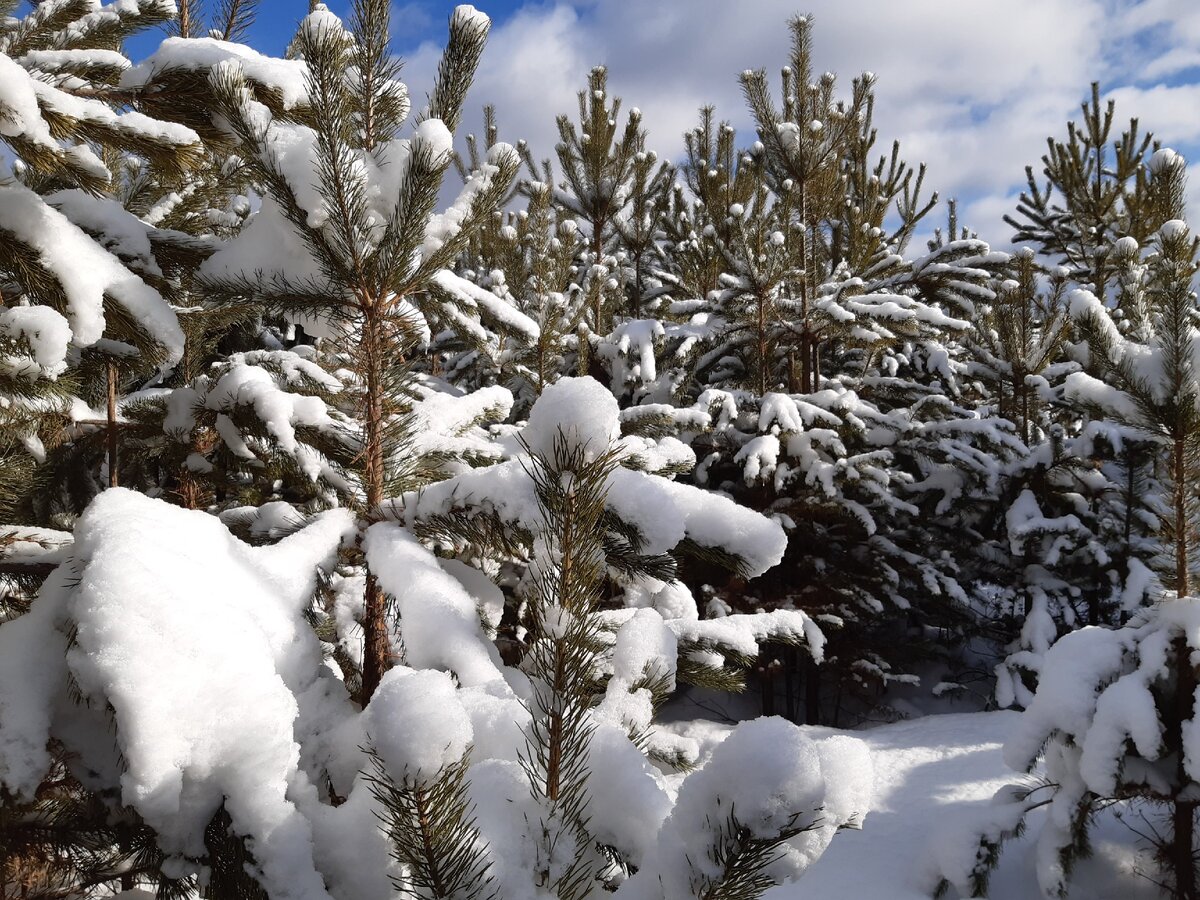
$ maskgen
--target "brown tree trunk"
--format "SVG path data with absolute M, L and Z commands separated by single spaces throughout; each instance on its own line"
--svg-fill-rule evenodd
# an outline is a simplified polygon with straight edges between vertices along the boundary
M 1031 438 L 1030 420 L 1029 389 L 1025 382 L 1023 374 L 1020 379 L 1020 383 L 1021 409 L 1020 413 L 1021 421 L 1021 432 L 1022 440 L 1027 446 Z
M 801 263 L 803 267 L 800 283 L 800 299 L 801 303 L 800 318 L 801 331 L 800 352 L 801 363 L 800 382 L 802 392 L 811 393 L 809 386 L 812 376 L 812 362 L 808 313 L 809 309 L 809 293 L 810 275 L 808 253 L 807 216 L 807 193 L 805 181 L 802 177 L 799 181 L 799 221 L 801 226 L 799 233 Z
M 541 396 L 546 384 L 546 372 L 547 368 L 545 343 L 546 339 L 544 335 L 539 333 L 536 358 L 537 360 L 537 383 L 535 387 L 535 392 L 537 396 Z
M 1186 448 L 1183 437 L 1177 437 L 1174 442 L 1172 457 L 1173 500 L 1175 523 L 1175 540 L 1176 588 L 1177 596 L 1182 597 L 1189 595 L 1190 591 L 1188 558 L 1189 554 L 1189 539 L 1187 523 L 1186 495 L 1187 489 Z
M 1173 806 L 1173 834 L 1170 852 L 1171 864 L 1175 877 L 1175 897 L 1179 900 L 1198 900 L 1194 851 L 1195 802 L 1176 799 Z M 1191 717 L 1191 700 L 1195 690 L 1195 677 L 1186 686 L 1191 689 L 1184 693 L 1185 684 L 1181 681 L 1179 692 L 1181 714 Z M 1188 654 L 1185 647 L 1182 656 L 1186 660 Z M 1179 767 L 1182 773 L 1183 764 L 1180 760 Z
M 559 800 L 564 763 L 563 746 L 566 735 L 564 703 L 554 702 L 548 712 L 547 740 L 547 759 L 545 779 L 545 797 L 554 803 Z M 561 535 L 559 540 L 562 550 L 558 576 L 559 589 L 558 596 L 561 602 L 575 594 L 570 586 L 575 576 L 576 567 L 574 563 L 576 498 L 573 489 L 564 497 L 565 507 L 561 522 Z M 560 638 L 555 641 L 553 652 L 553 668 L 549 686 L 554 698 L 564 698 L 572 696 L 564 641 Z M 567 609 L 576 615 L 580 611 Z
M 758 356 L 758 393 L 761 398 L 766 392 L 769 362 L 766 323 L 766 296 L 761 290 L 756 298 L 757 311 L 756 324 L 756 332 Z
M 119 850 L 123 856 L 129 852 L 132 846 L 130 831 L 130 827 L 128 823 L 120 823 L 117 828 Z M 120 887 L 122 891 L 132 891 L 136 888 L 135 878 L 133 872 L 128 870 L 123 872 L 120 878 Z
M 776 693 L 774 681 L 775 672 L 770 663 L 765 656 L 760 658 L 760 664 L 757 668 L 757 673 L 759 677 L 760 699 L 761 712 L 763 716 L 775 716 L 775 705 Z
M 592 221 L 592 265 L 599 265 L 603 255 L 603 241 L 602 237 L 603 221 Z M 603 282 L 596 289 L 593 313 L 594 319 L 594 333 L 598 338 L 607 333 L 607 329 L 602 327 L 601 318 L 603 314 Z
M 1178 794 L 1173 805 L 1173 832 L 1170 858 L 1175 877 L 1175 896 L 1181 900 L 1198 900 L 1194 840 L 1196 802 L 1179 799 Z M 1172 457 L 1173 500 L 1175 520 L 1175 538 L 1176 590 L 1178 598 L 1189 595 L 1189 540 L 1186 511 L 1186 449 L 1183 437 L 1176 437 Z M 1191 661 L 1191 649 L 1185 637 L 1176 638 L 1176 719 L 1180 730 L 1176 745 L 1179 749 L 1177 768 L 1177 792 L 1190 794 L 1191 779 L 1185 768 L 1183 748 L 1183 723 L 1193 718 L 1197 682 L 1195 670 Z
M 109 361 L 107 365 L 107 427 L 106 431 L 108 478 L 110 488 L 119 486 L 118 461 L 118 450 L 119 444 L 117 414 L 118 367 L 114 361 Z
M 634 255 L 635 277 L 635 289 L 631 301 L 630 311 L 632 319 L 637 320 L 640 316 L 640 311 L 642 291 L 642 277 L 641 262 L 642 252 L 640 251 Z
M 804 329 L 801 334 L 800 345 L 800 360 L 801 364 L 800 373 L 800 390 L 805 393 L 809 392 L 808 385 L 810 380 L 811 360 L 811 354 L 809 344 L 809 337 L 806 326 L 802 326 Z
M 364 484 L 366 504 L 365 514 L 369 523 L 377 517 L 384 497 L 385 459 L 384 434 L 384 356 L 387 351 L 382 316 L 377 303 L 365 305 L 360 347 L 365 378 L 364 418 Z M 391 647 L 388 630 L 386 597 L 373 573 L 368 570 L 366 581 L 363 626 L 364 644 L 361 702 L 365 707 L 391 664 Z

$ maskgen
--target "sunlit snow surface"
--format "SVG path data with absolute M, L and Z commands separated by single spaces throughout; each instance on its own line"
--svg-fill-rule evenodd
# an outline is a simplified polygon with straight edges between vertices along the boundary
M 843 830 L 799 881 L 769 890 L 763 900 L 927 900 L 931 895 L 929 862 L 938 846 L 954 840 L 972 839 L 967 826 L 985 812 L 995 791 L 1021 778 L 1004 764 L 1000 748 L 1015 728 L 1018 713 L 1004 711 L 928 716 L 850 733 L 866 743 L 872 755 L 875 782 L 871 808 L 861 831 Z M 1138 837 L 1110 814 L 1103 814 L 1093 832 L 1094 858 L 1081 862 L 1073 880 L 1070 900 L 1149 900 L 1160 897 L 1152 883 L 1133 871 L 1140 861 L 1144 867 L 1149 859 L 1138 855 Z M 1036 900 L 1040 897 L 1034 872 L 1034 851 L 1030 837 L 1007 843 L 990 884 L 988 900 Z M 700 740 L 708 748 L 728 734 L 729 726 L 711 722 L 677 722 L 670 728 Z M 1027 834 L 1035 837 L 1041 824 L 1039 811 L 1031 814 Z M 834 729 L 804 727 L 814 737 L 845 732 Z M 1144 830 L 1144 823 L 1135 818 L 1131 823 Z

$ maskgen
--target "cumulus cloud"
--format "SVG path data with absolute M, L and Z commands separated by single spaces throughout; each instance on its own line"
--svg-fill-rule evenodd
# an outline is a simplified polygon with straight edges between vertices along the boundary
M 392 3 L 390 16 L 391 26 L 391 38 L 396 41 L 403 41 L 417 35 L 423 34 L 430 29 L 434 22 L 434 17 L 429 3 L 415 1 L 414 2 Z
M 929 164 L 927 183 L 944 197 L 959 196 L 964 220 L 1000 242 L 1008 235 L 999 217 L 1013 209 L 1027 163 L 1039 167 L 1047 136 L 1061 136 L 1096 79 L 1118 100 L 1118 118 L 1139 114 L 1142 123 L 1189 157 L 1200 157 L 1200 3 L 1190 0 L 973 0 L 969 3 L 921 0 L 890 4 L 809 0 L 816 24 L 816 67 L 838 73 L 842 86 L 865 69 L 877 74 L 877 118 L 881 151 L 896 137 L 909 161 Z M 794 0 L 565 0 L 555 3 L 528 3 L 496 25 L 470 101 L 475 108 L 495 104 L 504 139 L 525 138 L 539 158 L 553 155 L 556 115 L 576 110 L 576 96 L 593 64 L 608 65 L 612 92 L 644 111 L 652 148 L 668 158 L 680 156 L 683 132 L 695 123 L 700 105 L 711 104 L 750 142 L 753 130 L 737 84 L 737 73 L 749 67 L 777 72 L 788 52 L 787 18 L 796 11 Z M 407 54 L 406 74 L 418 97 L 429 88 L 441 46 L 428 41 Z

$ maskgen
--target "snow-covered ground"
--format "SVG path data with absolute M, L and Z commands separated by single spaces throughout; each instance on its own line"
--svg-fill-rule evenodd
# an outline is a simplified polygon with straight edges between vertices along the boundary
M 972 840 L 968 825 L 985 813 L 996 790 L 1021 778 L 1004 764 L 1000 748 L 1017 723 L 1018 713 L 1003 711 L 933 715 L 852 732 L 869 746 L 873 760 L 875 796 L 861 831 L 841 831 L 818 861 L 797 882 L 770 890 L 764 900 L 928 900 L 935 877 L 930 876 L 933 847 L 941 842 Z M 1138 838 L 1126 825 L 1108 813 L 1101 815 L 1093 837 L 1094 857 L 1082 863 L 1075 876 L 1070 900 L 1150 900 L 1161 896 L 1151 882 L 1134 872 L 1139 860 Z M 1031 817 L 1026 837 L 1007 843 L 989 887 L 989 900 L 1034 900 L 1040 896 L 1034 872 L 1034 840 L 1041 824 L 1036 811 Z M 728 729 L 723 725 L 694 723 L 685 728 L 691 734 L 715 740 Z M 805 728 L 815 737 L 835 733 L 835 729 Z

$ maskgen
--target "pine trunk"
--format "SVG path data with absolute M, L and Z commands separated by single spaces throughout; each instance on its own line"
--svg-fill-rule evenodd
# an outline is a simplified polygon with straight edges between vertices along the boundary
M 596 286 L 593 313 L 594 332 L 597 338 L 606 334 L 608 329 L 602 327 L 601 319 L 603 314 L 603 283 Z M 592 254 L 591 265 L 598 266 L 601 262 L 603 251 L 602 229 L 603 221 L 593 221 L 592 226 L 593 232 L 591 248 Z
M 109 361 L 107 365 L 107 423 L 106 430 L 107 452 L 108 480 L 110 488 L 119 486 L 118 461 L 118 451 L 119 445 L 117 415 L 118 368 L 115 362 Z
M 630 310 L 631 318 L 635 320 L 639 319 L 641 311 L 642 281 L 641 258 L 642 254 L 639 250 L 634 256 L 635 278 L 635 289 L 631 299 Z
M 756 298 L 756 334 L 758 374 L 758 393 L 761 398 L 767 390 L 768 364 L 768 351 L 766 321 L 766 294 L 761 290 Z
M 1020 414 L 1021 424 L 1021 436 L 1024 443 L 1028 445 L 1031 439 L 1030 428 L 1030 402 L 1029 391 L 1023 375 L 1020 378 L 1020 383 L 1019 387 L 1021 400 L 1021 410 Z
M 126 822 L 117 824 L 118 848 L 122 858 L 126 857 L 132 847 L 130 827 Z M 136 885 L 133 871 L 126 870 L 121 875 L 119 880 L 121 891 L 126 892 L 135 890 Z M 0 897 L 5 896 L 0 892 Z
M 1195 801 L 1179 799 L 1178 794 L 1173 805 L 1173 837 L 1170 855 L 1175 877 L 1175 896 L 1181 900 L 1198 900 L 1196 870 L 1194 851 Z M 1172 457 L 1172 469 L 1175 533 L 1176 594 L 1179 598 L 1190 594 L 1188 553 L 1189 545 L 1186 512 L 1186 449 L 1184 439 L 1176 437 Z M 1190 794 L 1191 779 L 1185 767 L 1183 747 L 1183 723 L 1192 719 L 1197 682 L 1195 670 L 1191 662 L 1191 649 L 1185 636 L 1176 639 L 1176 719 L 1180 731 L 1178 735 L 1177 792 Z
M 560 799 L 563 766 L 568 762 L 564 757 L 564 744 L 567 737 L 565 719 L 566 705 L 575 693 L 567 663 L 567 652 L 563 644 L 564 638 L 558 637 L 553 648 L 553 662 L 548 687 L 553 700 L 549 708 L 546 741 L 546 768 L 543 788 L 545 797 L 553 803 Z M 571 586 L 576 574 L 574 552 L 576 537 L 574 529 L 575 496 L 570 491 L 565 498 L 565 507 L 560 523 L 561 533 L 560 538 L 561 556 L 557 578 L 559 583 L 558 598 L 560 603 L 566 603 L 575 593 Z
M 360 345 L 365 378 L 364 419 L 364 483 L 367 520 L 371 521 L 377 516 L 384 497 L 385 460 L 384 435 L 384 355 L 387 350 L 382 318 L 377 305 L 365 308 Z M 363 625 L 364 635 L 364 649 L 361 702 L 365 707 L 391 664 L 391 648 L 388 634 L 386 597 L 373 574 L 368 571 L 366 581 Z

